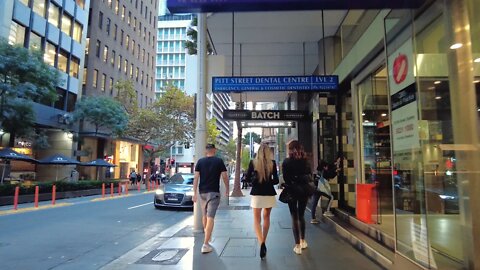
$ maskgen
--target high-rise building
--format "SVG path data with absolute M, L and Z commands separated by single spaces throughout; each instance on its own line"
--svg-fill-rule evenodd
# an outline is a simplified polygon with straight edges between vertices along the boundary
M 103 1 L 92 1 L 89 11 L 89 22 L 87 36 L 88 47 L 86 52 L 85 73 L 82 90 L 83 94 L 87 96 L 107 96 L 114 97 L 118 94 L 114 86 L 117 81 L 131 81 L 136 91 L 138 106 L 143 108 L 154 101 L 154 86 L 157 12 L 158 4 L 156 0 L 105 0 Z M 143 158 L 142 145 L 134 140 L 125 138 L 113 139 L 107 134 L 102 134 L 94 131 L 85 124 L 81 132 L 83 138 L 81 148 L 83 150 L 89 149 L 87 158 L 106 158 L 118 166 L 112 173 L 111 177 L 126 177 L 131 170 L 139 171 L 143 169 Z M 89 175 L 95 172 L 84 171 Z
M 57 88 L 58 100 L 51 106 L 38 103 L 34 103 L 34 108 L 36 115 L 36 127 L 45 131 L 48 138 L 49 148 L 45 150 L 33 150 L 32 142 L 24 138 L 15 138 L 14 145 L 17 151 L 39 158 L 55 153 L 61 153 L 72 157 L 74 147 L 73 134 L 76 130 L 69 125 L 69 112 L 74 110 L 76 102 L 81 94 L 81 84 L 83 73 L 84 54 L 86 43 L 86 27 L 88 19 L 89 0 L 2 0 L 0 4 L 0 38 L 7 40 L 11 44 L 18 44 L 30 49 L 43 51 L 45 62 L 58 70 L 60 74 L 60 81 Z M 35 166 L 20 169 L 12 168 L 12 175 L 35 175 L 35 180 L 51 179 L 53 170 L 44 169 L 35 171 Z M 58 176 L 69 174 L 70 167 L 63 167 L 58 170 Z M 1 139 L 4 141 L 10 134 L 2 133 Z

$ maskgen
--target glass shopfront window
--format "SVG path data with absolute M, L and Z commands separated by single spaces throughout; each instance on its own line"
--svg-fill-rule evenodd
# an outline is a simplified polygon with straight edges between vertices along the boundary
M 390 121 L 388 105 L 388 99 L 387 76 L 386 68 L 382 67 L 376 72 L 367 78 L 358 85 L 358 93 L 359 123 L 361 151 L 361 163 L 362 165 L 361 172 L 362 177 L 358 179 L 360 184 L 369 184 L 372 189 L 373 206 L 371 218 L 371 222 L 382 231 L 392 236 L 394 235 L 392 176 L 390 135 Z
M 473 247 L 479 243 L 475 238 L 479 229 L 472 225 L 480 207 L 478 183 L 480 179 L 478 168 L 480 161 L 478 146 L 479 140 L 479 87 L 477 81 L 480 69 L 475 59 L 479 57 L 479 20 L 474 11 L 479 9 L 469 0 L 453 1 L 436 1 L 421 15 L 414 20 L 411 12 L 394 11 L 385 19 L 385 28 L 389 30 L 386 37 L 391 107 L 394 178 L 396 225 L 396 246 L 399 253 L 428 268 L 443 269 L 475 269 L 473 262 L 478 259 Z

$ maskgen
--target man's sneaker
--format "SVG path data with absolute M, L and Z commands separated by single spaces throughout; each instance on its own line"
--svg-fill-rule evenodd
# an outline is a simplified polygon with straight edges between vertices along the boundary
M 293 249 L 294 253 L 298 254 L 296 255 L 301 255 L 302 253 L 302 249 L 300 245 L 295 245 Z
M 312 224 L 317 224 L 320 222 L 316 219 L 313 219 L 309 222 Z
M 327 217 L 333 217 L 334 215 L 332 212 L 328 211 L 326 211 L 323 215 Z
M 206 244 L 203 244 L 201 249 L 201 253 L 208 253 L 213 251 L 213 249 L 210 245 Z
M 308 246 L 307 242 L 305 241 L 307 240 L 302 240 L 301 239 L 300 244 L 301 249 L 306 249 Z

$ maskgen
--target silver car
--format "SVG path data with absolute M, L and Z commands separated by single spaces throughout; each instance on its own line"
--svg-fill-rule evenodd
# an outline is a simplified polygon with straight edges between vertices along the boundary
M 193 186 L 194 174 L 188 173 L 177 173 L 171 177 L 167 182 L 159 187 L 156 191 L 154 197 L 154 204 L 157 209 L 163 207 L 172 207 L 189 208 L 193 208 Z

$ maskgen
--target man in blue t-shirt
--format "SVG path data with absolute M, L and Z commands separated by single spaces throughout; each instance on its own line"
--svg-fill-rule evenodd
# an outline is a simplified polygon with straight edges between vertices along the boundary
M 206 149 L 206 156 L 198 160 L 195 167 L 194 184 L 194 192 L 193 201 L 196 202 L 198 197 L 199 199 L 202 211 L 202 220 L 205 233 L 204 242 L 201 249 L 201 253 L 208 253 L 213 250 L 209 243 L 214 224 L 214 218 L 220 202 L 220 175 L 222 177 L 226 187 L 226 191 L 225 196 L 228 197 L 229 191 L 229 185 L 226 167 L 222 159 L 215 156 L 216 152 L 215 144 L 207 144 Z

